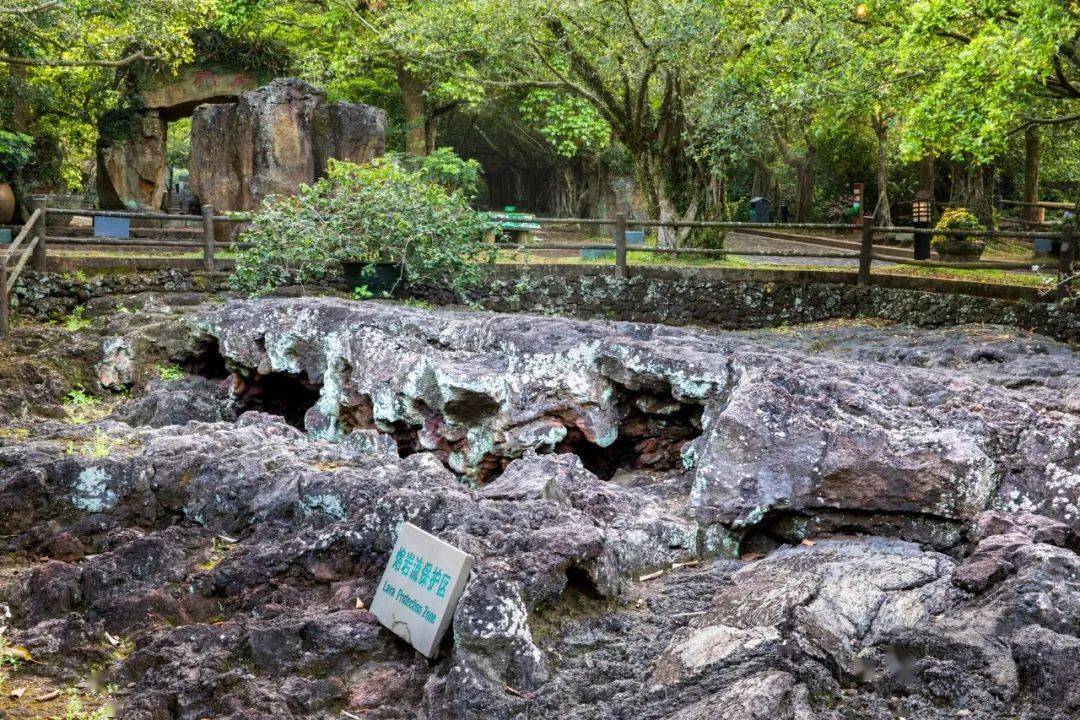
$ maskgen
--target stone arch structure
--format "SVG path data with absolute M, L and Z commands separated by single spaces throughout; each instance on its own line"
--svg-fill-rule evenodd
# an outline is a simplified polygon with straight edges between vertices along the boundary
M 251 72 L 224 69 L 190 68 L 176 76 L 143 84 L 125 108 L 106 115 L 100 124 L 97 154 L 97 195 L 101 208 L 145 211 L 161 209 L 167 187 L 166 141 L 168 123 L 190 116 L 192 120 L 191 188 L 196 197 L 222 210 L 251 210 L 268 194 L 289 193 L 323 175 L 329 157 L 364 162 L 385 152 L 385 112 L 367 106 L 327 101 L 325 93 L 298 79 L 278 79 L 260 88 L 261 77 Z

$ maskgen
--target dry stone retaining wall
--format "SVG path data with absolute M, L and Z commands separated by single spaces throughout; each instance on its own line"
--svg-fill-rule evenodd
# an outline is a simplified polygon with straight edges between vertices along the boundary
M 1001 324 L 1029 330 L 1066 342 L 1080 343 L 1080 305 L 1029 301 L 1015 301 L 876 286 L 861 288 L 845 283 L 811 281 L 787 274 L 715 272 L 695 270 L 641 269 L 626 281 L 602 267 L 534 266 L 524 271 L 514 267 L 500 267 L 493 280 L 473 298 L 483 307 L 497 311 L 514 311 L 683 325 L 713 325 L 728 329 L 743 329 L 858 317 L 875 317 L 924 327 L 937 327 L 973 323 Z M 200 272 L 172 270 L 154 273 L 84 276 L 26 272 L 16 285 L 13 304 L 19 312 L 44 319 L 65 313 L 93 297 L 151 291 L 214 291 L 225 288 L 222 276 L 212 279 Z M 410 289 L 412 297 L 449 305 L 456 300 L 446 288 L 420 287 Z
M 681 325 L 693 324 L 714 325 L 727 329 L 743 329 L 858 317 L 875 317 L 919 326 L 934 327 L 973 323 L 1003 324 L 1037 332 L 1065 342 L 1080 343 L 1080 304 L 1059 305 L 1049 302 L 998 299 L 968 295 L 875 286 L 863 288 L 844 282 L 817 282 L 795 273 L 781 273 L 635 268 L 630 279 L 621 279 L 606 267 L 557 266 L 534 266 L 525 271 L 512 267 L 499 267 L 494 280 L 473 298 L 483 307 L 498 311 L 518 311 Z M 452 294 L 442 287 L 413 288 L 412 295 L 441 304 L 453 302 Z

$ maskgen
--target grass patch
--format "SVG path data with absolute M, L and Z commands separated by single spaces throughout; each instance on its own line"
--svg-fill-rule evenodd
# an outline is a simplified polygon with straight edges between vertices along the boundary
M 87 393 L 82 386 L 76 386 L 67 393 L 62 400 L 67 416 L 68 421 L 75 424 L 85 424 L 100 419 L 109 413 L 111 408 L 100 399 Z
M 85 313 L 86 309 L 84 305 L 78 305 L 61 322 L 62 327 L 67 331 L 74 332 L 87 328 L 91 325 L 91 320 L 85 317 Z
M 173 381 L 183 379 L 185 373 L 178 364 L 166 365 L 157 365 L 155 368 L 157 374 L 162 381 Z
M 68 455 L 78 454 L 97 459 L 103 459 L 114 453 L 114 451 L 126 445 L 125 441 L 111 437 L 101 429 L 96 429 L 89 440 L 69 440 L 66 451 Z

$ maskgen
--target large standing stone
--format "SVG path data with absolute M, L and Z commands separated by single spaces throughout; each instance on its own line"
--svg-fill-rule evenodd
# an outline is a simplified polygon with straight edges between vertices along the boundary
M 192 126 L 192 161 L 190 180 L 192 191 L 203 202 L 224 210 L 244 210 L 257 208 L 262 199 L 271 195 L 295 193 L 301 184 L 310 183 L 324 174 L 330 157 L 359 163 L 369 161 L 385 152 L 385 112 L 374 108 L 340 102 L 329 104 L 323 92 L 298 79 L 281 79 L 255 91 L 242 94 L 237 103 L 204 105 L 194 112 Z
M 97 193 L 101 206 L 107 208 L 137 210 L 160 208 L 166 187 L 166 124 L 157 111 L 148 111 L 134 115 L 125 124 L 126 136 L 100 142 L 97 149 Z

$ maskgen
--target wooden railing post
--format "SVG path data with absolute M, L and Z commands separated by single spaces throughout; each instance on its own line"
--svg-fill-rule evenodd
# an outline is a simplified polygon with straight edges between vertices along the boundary
M 44 272 L 47 268 L 46 246 L 47 224 L 47 208 L 45 199 L 43 198 L 34 201 L 34 206 L 41 211 L 38 219 L 36 228 L 32 229 L 27 237 L 32 240 L 36 233 L 38 241 L 33 253 L 32 260 L 32 266 L 35 271 Z
M 213 216 L 214 212 L 213 206 L 205 203 L 202 207 L 203 229 L 203 245 L 204 267 L 207 272 L 212 272 L 215 270 L 214 247 L 214 241 L 215 237 Z
M 1075 223 L 1080 222 L 1080 205 L 1078 205 L 1071 222 L 1067 221 L 1062 224 L 1062 228 L 1059 257 L 1058 280 L 1056 296 L 1059 301 L 1067 298 L 1071 295 L 1072 278 L 1074 271 L 1074 264 L 1077 256 Z
M 6 338 L 9 332 L 10 300 L 7 290 L 8 276 L 7 263 L 8 259 L 5 253 L 0 250 L 0 338 Z
M 869 286 L 871 278 L 871 269 L 873 246 L 873 236 L 875 220 L 873 216 L 864 216 L 862 220 L 860 253 L 857 286 Z
M 625 213 L 618 213 L 616 216 L 615 233 L 614 239 L 615 243 L 615 262 L 618 275 L 623 278 L 628 278 L 627 251 L 627 239 L 626 235 L 627 221 L 627 217 Z

